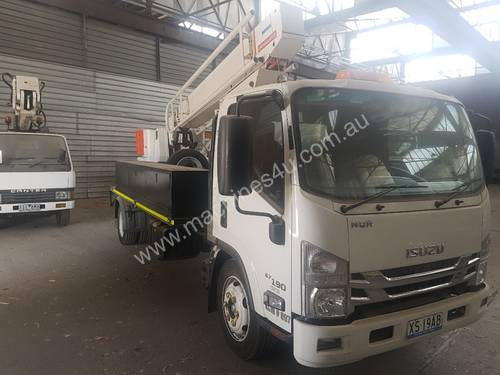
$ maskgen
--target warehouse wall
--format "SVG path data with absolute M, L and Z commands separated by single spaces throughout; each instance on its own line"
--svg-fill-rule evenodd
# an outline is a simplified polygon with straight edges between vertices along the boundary
M 0 0 L 0 24 L 2 28 L 0 35 L 0 53 L 25 57 L 45 61 L 82 67 L 149 80 L 160 80 L 169 84 L 182 85 L 207 57 L 210 51 L 196 48 L 165 40 L 159 40 L 158 52 L 156 36 L 150 35 L 92 19 L 84 20 L 82 16 L 24 0 Z
M 156 37 L 92 19 L 84 20 L 82 16 L 22 0 L 1 0 L 0 5 L 0 72 L 37 76 L 46 82 L 44 105 L 51 131 L 67 136 L 77 172 L 77 198 L 104 197 L 114 181 L 114 163 L 116 159 L 135 158 L 134 133 L 136 128 L 154 128 L 163 125 L 163 118 L 166 102 L 207 57 L 208 51 L 196 49 L 168 41 L 157 41 Z M 8 113 L 8 88 L 0 81 L 0 120 Z M 6 129 L 1 121 L 0 130 Z
M 500 174 L 500 75 L 487 74 L 471 77 L 436 81 L 420 84 L 418 84 L 457 98 L 469 109 L 482 114 L 490 118 L 497 136 L 497 146 L 496 169 L 498 174 Z

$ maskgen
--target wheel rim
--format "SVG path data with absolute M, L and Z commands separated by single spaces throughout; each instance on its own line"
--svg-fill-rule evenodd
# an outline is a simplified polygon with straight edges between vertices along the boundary
M 242 283 L 236 276 L 231 276 L 226 279 L 223 290 L 223 295 L 222 306 L 226 327 L 231 335 L 236 341 L 241 342 L 245 340 L 248 334 L 250 322 L 250 314 L 247 295 Z
M 120 236 L 123 237 L 124 235 L 124 225 L 125 213 L 124 211 L 120 206 L 119 210 L 118 221 L 118 228 Z
M 202 163 L 197 158 L 189 156 L 187 156 L 182 158 L 178 161 L 177 165 L 182 166 L 198 168 L 203 168 Z

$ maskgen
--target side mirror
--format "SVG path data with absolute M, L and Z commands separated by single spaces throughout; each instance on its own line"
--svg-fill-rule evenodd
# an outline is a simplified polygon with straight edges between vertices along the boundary
M 252 175 L 253 141 L 254 119 L 248 116 L 242 116 L 228 115 L 221 117 L 218 132 L 218 164 L 217 162 L 219 193 L 222 195 L 246 195 L 251 192 L 250 186 Z
M 485 177 L 487 181 L 491 181 L 494 175 L 495 164 L 496 144 L 495 134 L 493 132 L 486 130 L 479 130 L 475 133 L 478 146 L 479 152 L 483 166 Z

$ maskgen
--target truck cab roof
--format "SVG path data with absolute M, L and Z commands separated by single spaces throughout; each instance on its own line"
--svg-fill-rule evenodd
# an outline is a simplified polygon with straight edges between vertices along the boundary
M 305 80 L 289 81 L 277 84 L 271 84 L 256 87 L 250 90 L 246 90 L 245 94 L 251 94 L 272 89 L 281 89 L 285 95 L 289 97 L 296 91 L 302 88 L 313 87 L 318 87 L 337 88 L 387 93 L 391 94 L 412 96 L 446 101 L 461 104 L 456 98 L 449 96 L 427 89 L 411 85 L 392 83 L 394 82 L 383 82 L 355 79 L 315 80 L 317 79 L 303 79 Z M 244 94 L 242 91 L 236 90 L 232 95 L 228 95 L 232 102 L 236 97 Z
M 34 136 L 32 135 L 41 136 L 48 136 L 66 138 L 62 135 L 58 134 L 47 133 L 31 132 L 25 132 L 7 131 L 0 131 L 0 135 L 13 135 L 11 134 L 20 135 L 29 135 Z
M 290 95 L 297 90 L 304 87 L 326 87 L 350 89 L 368 91 L 381 92 L 400 95 L 404 95 L 434 99 L 460 103 L 456 98 L 438 93 L 434 91 L 415 86 L 395 83 L 391 82 L 383 82 L 367 80 L 353 79 L 318 80 L 313 80 L 310 79 L 306 80 L 290 81 L 284 83 L 289 95 Z

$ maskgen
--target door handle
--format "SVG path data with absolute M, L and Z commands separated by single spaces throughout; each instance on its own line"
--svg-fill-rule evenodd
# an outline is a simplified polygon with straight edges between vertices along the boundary
M 227 228 L 227 202 L 225 201 L 221 201 L 221 210 L 220 223 L 223 228 Z

